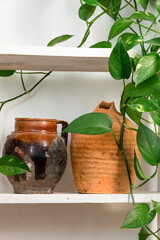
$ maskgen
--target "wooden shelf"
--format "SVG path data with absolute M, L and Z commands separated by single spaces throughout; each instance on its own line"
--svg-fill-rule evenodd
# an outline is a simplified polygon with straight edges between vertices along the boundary
M 60 203 L 58 204 L 69 203 L 120 203 L 132 203 L 130 194 L 88 194 L 68 193 L 64 193 L 44 194 L 17 194 L 11 193 L 5 194 L 7 193 L 1 193 L 0 196 L 0 204 L 55 204 Z M 156 201 L 159 201 L 160 197 L 160 193 L 155 192 L 151 192 L 145 193 L 147 192 L 143 193 L 135 193 L 135 199 L 136 203 L 144 202 L 149 203 L 150 203 L 152 199 Z
M 0 70 L 31 70 L 40 71 L 38 70 L 45 71 L 72 71 L 95 72 L 108 72 L 108 59 L 111 53 L 111 49 L 104 49 L 97 48 L 99 49 L 89 48 L 63 48 L 49 47 L 27 46 L 0 46 Z

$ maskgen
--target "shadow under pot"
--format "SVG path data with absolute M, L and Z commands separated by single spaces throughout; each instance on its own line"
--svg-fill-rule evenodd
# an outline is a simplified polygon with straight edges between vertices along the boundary
M 61 136 L 58 136 L 57 131 L 57 124 L 62 124 L 62 131 L 67 127 L 68 123 L 64 121 L 60 121 L 55 119 L 42 119 L 20 118 L 15 118 L 15 131 L 10 135 L 8 137 L 4 145 L 3 155 L 14 155 L 18 157 L 24 161 L 28 166 L 31 172 L 32 173 L 27 173 L 13 176 L 9 176 L 8 178 L 14 189 L 15 193 L 36 193 L 43 194 L 52 193 L 55 187 L 61 178 L 64 172 L 66 166 L 67 160 L 67 153 L 66 149 L 67 141 L 67 134 L 62 132 Z

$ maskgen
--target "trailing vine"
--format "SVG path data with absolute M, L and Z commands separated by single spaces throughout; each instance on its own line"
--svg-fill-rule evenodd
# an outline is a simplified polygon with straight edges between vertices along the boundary
M 79 46 L 83 46 L 89 37 L 91 28 L 96 21 L 105 14 L 108 14 L 114 21 L 108 34 L 108 39 L 98 42 L 91 46 L 93 48 L 111 48 L 112 44 L 111 40 L 118 36 L 117 44 L 116 42 L 109 59 L 109 71 L 112 77 L 116 80 L 122 80 L 124 88 L 120 102 L 120 108 L 123 119 L 120 139 L 119 143 L 112 129 L 111 120 L 109 116 L 106 120 L 101 113 L 97 119 L 97 114 L 93 113 L 83 115 L 73 121 L 65 131 L 93 135 L 95 134 L 95 129 L 91 130 L 94 121 L 94 127 L 96 126 L 100 129 L 105 120 L 108 125 L 106 129 L 101 130 L 101 134 L 111 132 L 122 155 L 125 163 L 129 181 L 131 195 L 133 206 L 127 215 L 123 223 L 122 228 L 141 228 L 139 234 L 139 240 L 145 240 L 151 235 L 160 240 L 157 234 L 160 230 L 159 228 L 155 233 L 148 226 L 153 220 L 157 214 L 160 214 L 160 202 L 152 201 L 153 210 L 150 211 L 149 205 L 145 203 L 136 204 L 133 189 L 139 188 L 156 176 L 158 170 L 158 166 L 160 162 L 160 139 L 158 136 L 157 126 L 160 126 L 160 50 L 160 32 L 158 28 L 160 20 L 160 1 L 152 1 L 155 6 L 155 15 L 148 11 L 149 0 L 124 0 L 119 1 L 113 0 L 83 0 L 79 9 L 79 16 L 86 24 L 87 28 L 85 33 Z M 140 152 L 144 160 L 150 165 L 155 167 L 155 171 L 149 178 L 145 175 L 139 163 L 136 153 L 134 153 L 134 163 L 136 175 L 142 183 L 137 186 L 133 185 L 130 174 L 128 164 L 123 146 L 123 137 L 125 127 L 133 131 L 137 131 L 137 144 Z M 155 128 L 155 132 L 142 123 L 142 121 L 151 123 L 141 115 L 145 112 L 148 112 L 152 119 Z M 141 54 L 137 54 L 134 58 L 130 58 L 127 51 L 136 46 L 141 50 Z M 127 115 L 138 125 L 138 130 L 127 126 L 125 120 Z M 101 8 L 102 12 L 91 19 L 94 14 L 95 16 L 96 8 Z M 155 33 L 154 38 L 148 39 L 149 32 Z M 130 8 L 133 12 L 129 17 L 127 8 Z M 125 10 L 126 16 L 121 16 L 121 10 Z M 131 77 L 131 81 L 127 84 L 126 80 Z M 149 28 L 146 22 L 151 22 Z M 135 27 L 138 26 L 139 34 Z M 92 114 L 92 122 L 89 120 Z M 83 127 L 81 124 L 83 121 Z

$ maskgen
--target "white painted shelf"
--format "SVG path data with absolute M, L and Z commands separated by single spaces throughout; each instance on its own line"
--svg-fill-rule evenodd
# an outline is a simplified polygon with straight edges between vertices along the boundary
M 108 49 L 80 48 L 67 48 L 28 46 L 0 46 L 0 70 L 18 70 L 41 71 L 72 71 L 95 72 L 108 72 L 108 60 L 112 49 Z M 67 193 L 41 194 L 24 194 L 4 193 L 0 193 L 0 204 L 44 204 L 67 203 L 132 203 L 130 194 L 89 194 Z M 160 193 L 154 192 L 148 192 L 146 193 L 135 193 L 135 200 L 137 203 L 144 202 L 149 202 L 153 199 L 156 201 L 160 201 Z M 132 51 L 131 55 L 134 53 Z
M 0 196 L 0 204 L 44 204 L 71 203 L 102 203 L 132 203 L 130 194 L 88 194 L 68 193 L 64 193 L 44 194 L 18 194 L 10 193 L 12 194 L 1 193 Z M 149 192 L 145 193 L 135 193 L 135 199 L 136 203 L 144 202 L 149 203 L 150 203 L 152 199 L 156 201 L 160 201 L 160 193 L 154 192 Z
M 108 60 L 112 49 L 81 48 L 48 47 L 28 46 L 0 46 L 0 70 L 31 70 L 40 71 L 38 70 L 45 71 L 72 71 L 95 72 L 108 72 Z

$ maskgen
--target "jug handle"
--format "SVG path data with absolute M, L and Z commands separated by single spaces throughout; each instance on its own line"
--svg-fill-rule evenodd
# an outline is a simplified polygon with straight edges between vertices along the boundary
M 62 131 L 68 126 L 68 122 L 59 120 L 58 122 L 57 120 L 57 124 L 62 124 Z M 69 133 L 61 133 L 61 136 L 64 140 L 66 146 L 67 146 L 68 134 Z

